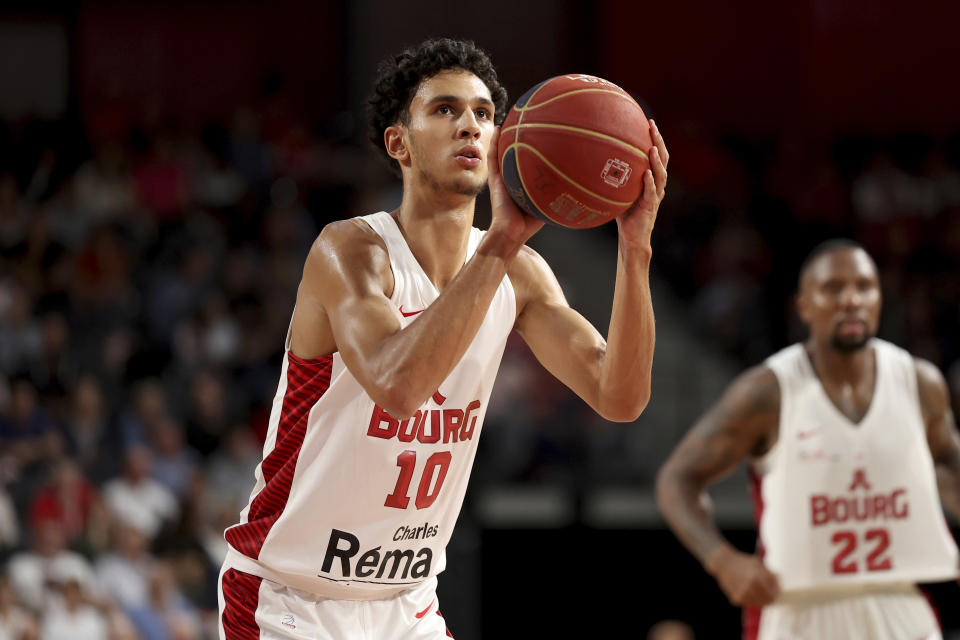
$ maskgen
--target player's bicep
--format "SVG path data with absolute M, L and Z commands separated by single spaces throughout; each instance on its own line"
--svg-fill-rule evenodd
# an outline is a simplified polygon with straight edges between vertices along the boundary
M 704 486 L 725 476 L 734 470 L 742 460 L 765 450 L 775 436 L 779 418 L 780 391 L 775 375 L 767 367 L 759 366 L 746 372 L 733 382 L 718 402 L 686 434 L 664 465 L 664 473 L 681 477 L 700 486 Z
M 960 436 L 957 431 L 954 415 L 950 405 L 949 389 L 941 373 L 932 363 L 917 358 L 916 364 L 919 398 L 924 419 L 928 444 L 935 463 L 948 466 L 960 473 Z
M 540 256 L 531 251 L 524 257 L 521 273 L 512 275 L 524 297 L 515 328 L 527 344 L 538 361 L 553 375 L 595 409 L 598 398 L 598 380 L 606 342 L 594 326 L 578 312 L 569 306 L 553 273 Z

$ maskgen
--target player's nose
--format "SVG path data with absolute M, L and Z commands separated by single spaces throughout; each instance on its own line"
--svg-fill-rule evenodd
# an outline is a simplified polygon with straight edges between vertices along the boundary
M 458 131 L 458 137 L 463 138 L 479 138 L 481 131 L 480 126 L 473 111 L 469 109 L 465 109 L 462 114 L 460 119 Z
M 863 305 L 863 295 L 856 286 L 847 286 L 842 289 L 840 296 L 840 303 L 844 308 L 857 307 Z

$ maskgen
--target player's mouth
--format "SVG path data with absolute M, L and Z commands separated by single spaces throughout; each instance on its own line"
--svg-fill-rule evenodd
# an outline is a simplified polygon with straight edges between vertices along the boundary
M 482 155 L 478 146 L 472 145 L 467 145 L 459 150 L 455 156 L 456 161 L 462 166 L 471 168 L 480 166 L 482 162 Z
M 837 332 L 844 335 L 853 334 L 859 334 L 867 330 L 867 324 L 865 320 L 858 318 L 845 318 L 840 320 L 836 326 Z

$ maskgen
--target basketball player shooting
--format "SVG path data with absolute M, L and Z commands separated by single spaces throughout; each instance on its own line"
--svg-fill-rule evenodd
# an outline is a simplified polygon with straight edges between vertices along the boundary
M 469 43 L 437 39 L 383 63 L 370 104 L 372 136 L 403 179 L 403 197 L 398 209 L 333 223 L 323 229 L 307 258 L 289 331 L 280 382 L 251 499 L 236 525 L 224 532 L 229 548 L 220 577 L 220 638 L 417 639 L 448 637 L 434 588 L 464 496 L 492 385 L 509 333 L 516 329 L 545 367 L 607 420 L 632 421 L 644 410 L 650 394 L 654 323 L 648 277 L 651 233 L 667 179 L 667 151 L 655 125 L 643 195 L 632 210 L 619 218 L 618 264 L 612 314 L 607 340 L 567 303 L 548 264 L 524 243 L 544 224 L 522 213 L 505 191 L 496 156 L 498 126 L 506 110 L 506 95 L 486 54 Z M 492 221 L 486 233 L 472 227 L 476 198 L 489 182 Z
M 909 640 L 942 638 L 935 614 L 914 583 L 948 580 L 957 576 L 958 552 L 947 526 L 938 496 L 937 474 L 944 480 L 943 505 L 959 518 L 960 448 L 946 384 L 936 366 L 876 337 L 882 295 L 876 267 L 867 252 L 851 241 L 835 240 L 816 248 L 801 268 L 797 309 L 810 334 L 806 341 L 783 350 L 736 378 L 713 408 L 696 423 L 662 467 L 657 480 L 657 502 L 674 533 L 714 577 L 732 603 L 745 606 L 744 637 L 765 640 Z M 732 470 L 747 457 L 760 532 L 757 556 L 735 550 L 717 531 L 703 499 L 706 487 Z

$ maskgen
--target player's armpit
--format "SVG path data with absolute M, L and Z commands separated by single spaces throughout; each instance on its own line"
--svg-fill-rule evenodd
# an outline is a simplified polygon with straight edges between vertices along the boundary
M 553 272 L 543 259 L 532 249 L 524 247 L 512 265 L 509 274 L 516 292 L 518 315 L 515 327 L 540 363 L 553 375 L 586 402 L 593 410 L 606 419 L 616 421 L 634 420 L 646 404 L 649 397 L 649 385 L 639 384 L 632 388 L 627 402 L 615 406 L 604 397 L 602 385 L 603 366 L 608 344 L 594 326 L 578 312 L 570 307 Z M 624 377 L 642 380 L 644 371 L 627 372 Z
M 960 436 L 957 431 L 954 415 L 950 405 L 949 389 L 942 375 L 935 365 L 922 359 L 915 359 L 917 374 L 919 399 L 926 429 L 927 440 L 936 469 L 942 505 L 955 517 L 960 521 Z
M 306 261 L 291 325 L 291 349 L 297 356 L 309 359 L 339 351 L 348 367 L 366 389 L 378 377 L 376 351 L 384 340 L 401 329 L 399 314 L 388 299 L 393 287 L 393 279 L 385 246 L 381 238 L 369 227 L 357 220 L 348 220 L 327 225 L 315 242 Z
M 741 374 L 727 389 L 717 404 L 706 413 L 685 436 L 659 471 L 656 484 L 656 494 L 658 505 L 668 524 L 681 541 L 702 563 L 706 563 L 710 553 L 726 543 L 713 523 L 712 516 L 701 507 L 700 497 L 709 485 L 728 474 L 746 457 L 762 455 L 771 446 L 775 438 L 779 419 L 780 391 L 775 375 L 768 367 L 761 365 Z
M 360 221 L 346 221 L 326 226 L 308 257 L 293 322 L 293 348 L 296 355 L 311 356 L 298 350 L 312 351 L 319 355 L 337 350 L 354 377 L 377 404 L 399 420 L 409 417 L 431 397 L 461 359 L 473 340 L 506 273 L 507 261 L 487 249 L 498 242 L 496 234 L 487 233 L 472 256 L 435 300 L 418 313 L 416 320 L 403 327 L 400 312 L 390 300 L 394 284 L 386 248 L 379 236 Z M 313 344 L 308 341 L 309 336 L 318 336 Z

